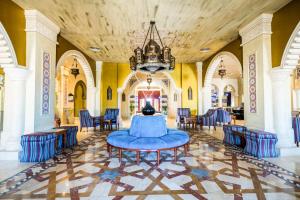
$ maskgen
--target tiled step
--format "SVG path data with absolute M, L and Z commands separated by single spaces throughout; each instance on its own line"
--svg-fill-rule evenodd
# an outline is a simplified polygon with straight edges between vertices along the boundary
M 13 63 L 13 59 L 11 58 L 0 58 L 0 63 L 3 64 L 12 64 Z

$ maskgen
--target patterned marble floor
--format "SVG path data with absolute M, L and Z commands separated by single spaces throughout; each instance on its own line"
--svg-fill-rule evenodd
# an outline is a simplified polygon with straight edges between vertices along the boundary
M 98 199 L 102 200 L 111 199 L 157 199 L 161 200 L 176 199 L 261 199 L 300 199 L 300 176 L 264 160 L 258 160 L 242 153 L 239 149 L 223 145 L 221 141 L 203 132 L 195 131 L 190 131 L 191 141 L 189 155 L 185 157 L 181 149 L 178 153 L 180 158 L 175 164 L 172 160 L 173 153 L 167 151 L 162 153 L 162 163 L 156 167 L 155 154 L 142 154 L 142 162 L 136 166 L 134 153 L 125 152 L 121 164 L 116 156 L 109 160 L 106 150 L 106 133 L 96 133 L 81 141 L 79 146 L 72 150 L 68 150 L 54 159 L 46 162 L 36 164 L 8 179 L 0 182 L 0 199 L 78 199 Z

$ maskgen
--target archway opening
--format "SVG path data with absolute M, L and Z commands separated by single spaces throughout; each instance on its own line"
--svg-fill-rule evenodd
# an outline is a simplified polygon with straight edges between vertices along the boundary
M 174 81 L 171 77 L 167 72 L 158 72 L 154 74 L 151 74 L 152 81 L 150 85 L 147 82 L 147 73 L 141 72 L 134 72 L 128 76 L 122 88 L 119 89 L 120 97 L 119 107 L 121 111 L 120 119 L 124 122 L 123 124 L 125 127 L 129 125 L 130 120 L 133 115 L 140 114 L 142 109 L 145 105 L 148 100 L 155 109 L 157 114 L 162 114 L 166 116 L 170 124 L 175 124 L 176 112 L 178 106 L 179 108 L 181 103 L 180 98 L 180 90 L 175 86 Z
M 240 113 L 243 112 L 243 83 L 242 68 L 241 64 L 235 55 L 229 52 L 221 52 L 212 59 L 210 64 L 206 73 L 204 84 L 204 113 L 211 108 L 215 108 L 219 107 L 233 113 L 236 112 Z M 226 70 L 226 74 L 223 78 L 219 74 L 219 68 L 222 60 Z
M 63 125 L 64 124 L 73 124 L 78 122 L 78 114 L 80 109 L 86 108 L 87 90 L 86 86 L 87 82 L 86 76 L 84 71 L 80 62 L 77 63 L 78 57 L 71 55 L 64 58 L 64 61 L 57 67 L 56 74 L 56 86 L 55 91 L 56 101 L 55 114 L 56 118 L 60 118 Z M 76 76 L 71 73 L 71 69 L 77 65 L 79 72 L 80 73 Z
M 86 109 L 86 87 L 85 83 L 81 80 L 76 83 L 74 93 L 74 117 L 78 117 L 79 115 L 79 111 L 83 109 Z

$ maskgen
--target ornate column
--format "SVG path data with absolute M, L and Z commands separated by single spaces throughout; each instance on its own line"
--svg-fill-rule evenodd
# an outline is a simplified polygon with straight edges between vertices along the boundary
M 101 84 L 102 72 L 102 68 L 103 62 L 101 61 L 96 61 L 96 94 L 95 111 L 95 115 L 98 116 L 101 114 L 101 100 L 100 95 L 102 91 L 101 90 Z
M 56 55 L 57 35 L 60 30 L 58 26 L 37 10 L 25 10 L 26 28 L 26 64 L 30 72 L 28 79 L 26 82 L 26 108 L 25 117 L 26 121 L 25 128 L 25 133 L 39 131 L 52 128 L 54 124 L 55 100 L 55 75 Z
M 118 96 L 118 104 L 119 112 L 119 116 L 120 128 L 122 125 L 122 116 L 121 118 L 122 114 L 121 115 L 122 110 L 121 108 L 122 106 L 121 105 L 122 101 L 122 97 L 123 89 L 122 88 L 118 88 L 117 90 Z
M 270 73 L 271 68 L 272 70 L 271 59 L 271 28 L 272 14 L 262 14 L 240 30 L 239 32 L 242 38 L 243 56 L 244 100 L 245 123 L 248 128 L 258 129 L 272 132 L 274 131 L 273 126 L 272 87 Z
M 198 91 L 198 115 L 202 114 L 203 109 L 202 106 L 203 102 L 202 104 L 202 70 L 203 62 L 196 62 L 197 70 L 197 75 Z
M 212 107 L 211 102 L 211 85 L 207 85 L 205 86 L 204 86 L 202 91 L 203 97 L 203 113 L 205 113 Z
M 291 78 L 290 76 L 292 71 L 289 69 L 277 68 L 273 68 L 271 71 L 272 82 L 273 96 L 273 104 L 274 126 L 275 132 L 277 133 L 278 141 L 277 145 L 280 149 L 280 154 L 284 156 L 285 155 L 298 154 L 299 156 L 300 152 L 295 148 L 295 146 L 293 139 L 293 133 L 291 115 L 291 86 L 290 84 Z
M 29 70 L 23 68 L 17 67 L 13 68 L 4 68 L 5 74 L 5 83 L 4 88 L 5 86 L 4 109 L 4 118 L 3 131 L 1 137 L 1 149 L 5 151 L 9 151 L 9 154 L 1 154 L 1 159 L 18 160 L 18 152 L 20 149 L 20 140 L 21 136 L 24 132 L 25 116 L 25 112 L 26 80 Z

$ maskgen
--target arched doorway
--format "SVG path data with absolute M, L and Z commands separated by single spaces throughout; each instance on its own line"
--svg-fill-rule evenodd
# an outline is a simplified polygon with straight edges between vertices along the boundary
M 82 69 L 82 71 L 86 78 L 87 97 L 86 102 L 86 107 L 89 111 L 91 115 L 94 115 L 96 107 L 96 90 L 95 83 L 92 71 L 88 61 L 82 53 L 76 50 L 69 50 L 64 53 L 59 59 L 57 63 L 56 70 L 56 75 L 61 68 L 64 64 L 65 60 L 69 58 L 69 57 L 74 58 L 75 56 Z M 60 101 L 57 106 L 58 110 L 63 110 L 63 106 L 62 102 L 64 101 Z
M 74 117 L 78 117 L 79 115 L 79 111 L 82 109 L 86 109 L 86 86 L 84 82 L 82 81 L 78 81 L 75 86 L 74 95 Z
M 282 57 L 281 64 L 279 67 L 276 67 L 271 70 L 272 82 L 273 112 L 274 124 L 274 128 L 277 134 L 278 139 L 278 143 L 277 145 L 280 149 L 280 155 L 299 155 L 299 150 L 291 147 L 297 147 L 294 143 L 293 131 L 292 126 L 292 90 L 295 83 L 295 77 L 291 76 L 291 74 L 296 73 L 295 70 L 299 62 L 300 55 L 300 51 L 298 49 L 300 46 L 300 40 L 299 36 L 300 32 L 300 21 L 295 28 L 287 44 Z M 296 97 L 295 101 L 298 101 Z
M 86 99 L 88 98 L 87 94 L 87 90 L 86 83 L 87 83 L 86 74 L 82 66 L 78 61 L 79 61 L 77 56 L 70 56 L 65 57 L 64 62 L 61 62 L 61 65 L 57 67 L 56 74 L 56 86 L 55 90 L 56 100 L 56 104 L 55 113 L 57 118 L 60 118 L 63 124 L 72 124 L 76 122 L 78 116 L 79 110 L 74 108 L 83 108 L 83 106 L 79 104 L 83 103 L 85 104 L 84 108 L 88 107 L 86 106 Z M 77 67 L 79 73 L 76 76 L 70 72 L 73 67 Z M 77 96 L 77 100 L 75 92 L 80 92 L 81 94 Z M 80 97 L 84 95 L 84 101 L 78 102 L 83 99 Z M 76 102 L 78 104 L 75 106 Z
M 131 72 L 126 79 L 121 88 L 118 88 L 118 107 L 120 110 L 121 120 L 129 120 L 131 116 L 140 112 L 147 98 L 151 98 L 151 102 L 158 112 L 167 116 L 171 120 L 176 117 L 176 113 L 177 107 L 181 107 L 181 89 L 177 88 L 173 79 L 168 72 L 159 72 L 151 75 L 153 80 L 149 89 L 148 87 L 147 78 L 147 74 L 143 72 Z M 148 90 L 151 95 L 148 95 Z
M 2 79 L 6 81 L 1 86 L 2 103 L 2 107 L 1 111 L 3 115 L 3 129 L 0 136 L 1 141 L 0 145 L 2 150 L 10 151 L 12 153 L 8 153 L 9 159 L 17 159 L 20 143 L 21 134 L 24 133 L 25 119 L 25 101 L 24 101 L 26 94 L 26 77 L 29 70 L 19 67 L 14 49 L 10 39 L 4 27 L 0 21 L 0 58 L 0 65 L 2 72 Z M 11 122 L 15 122 L 12 127 Z
M 211 93 L 212 89 L 212 83 L 219 88 L 218 95 L 219 93 L 218 102 L 218 106 L 223 107 L 222 100 L 224 96 L 224 89 L 226 85 L 234 85 L 236 89 L 237 93 L 236 97 L 235 106 L 242 106 L 243 104 L 242 100 L 243 94 L 243 87 L 242 66 L 240 62 L 237 57 L 233 54 L 229 52 L 224 51 L 219 53 L 214 57 L 210 63 L 206 72 L 204 83 L 203 92 L 203 112 L 205 112 L 212 107 Z M 222 59 L 226 70 L 226 74 L 223 78 L 219 76 L 218 71 L 218 67 Z

